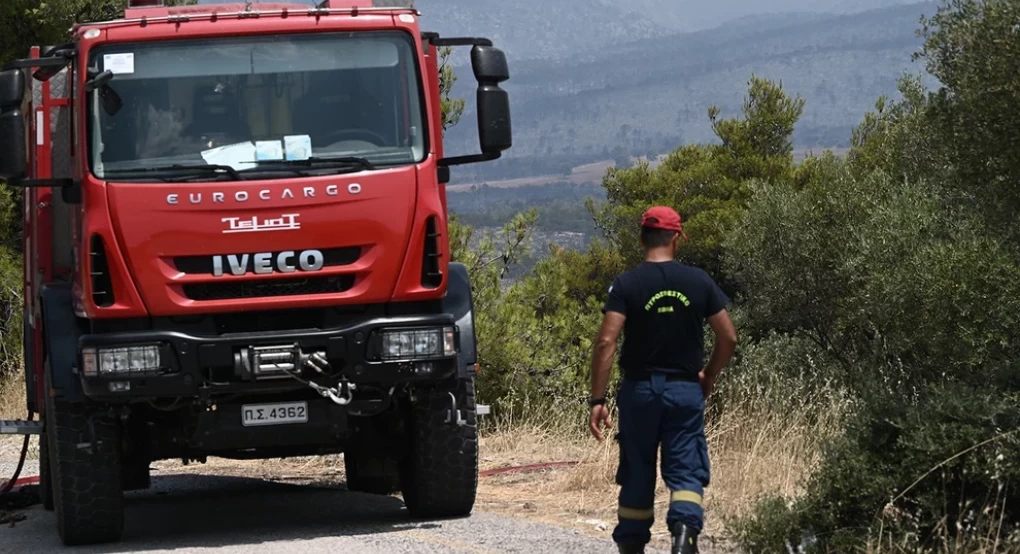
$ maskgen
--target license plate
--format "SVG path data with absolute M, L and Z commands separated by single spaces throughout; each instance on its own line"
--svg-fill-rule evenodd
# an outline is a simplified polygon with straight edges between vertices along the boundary
M 247 426 L 256 426 L 307 423 L 308 419 L 307 402 L 292 402 L 290 403 L 258 404 L 242 405 L 241 411 L 242 417 L 242 425 Z

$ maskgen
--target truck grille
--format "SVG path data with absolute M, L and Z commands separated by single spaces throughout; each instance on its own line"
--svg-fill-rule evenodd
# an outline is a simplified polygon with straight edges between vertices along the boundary
M 354 285 L 355 275 L 295 278 L 287 278 L 267 280 L 208 283 L 184 285 L 183 290 L 185 296 L 192 300 L 201 301 L 306 295 L 339 293 L 347 291 Z
M 204 274 L 211 275 L 213 271 L 213 255 L 204 255 L 202 256 L 189 256 L 175 257 L 173 261 L 177 270 L 187 274 Z M 324 267 L 338 267 L 353 264 L 361 257 L 361 247 L 345 247 L 342 248 L 319 249 L 323 255 Z M 251 269 L 253 256 L 249 256 L 247 271 Z M 276 258 L 280 252 L 272 252 L 272 259 Z

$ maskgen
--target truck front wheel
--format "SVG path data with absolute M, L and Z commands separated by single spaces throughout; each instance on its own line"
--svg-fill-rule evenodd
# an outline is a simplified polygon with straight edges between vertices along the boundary
M 469 515 L 475 502 L 478 476 L 478 445 L 475 394 L 473 378 L 462 379 L 458 378 L 429 389 L 418 390 L 415 402 L 411 405 L 409 417 L 410 451 L 404 462 L 401 473 L 401 487 L 406 507 L 413 518 L 459 517 Z
M 124 517 L 119 448 L 120 431 L 119 422 L 84 402 L 69 402 L 46 394 L 46 437 L 48 441 L 49 467 L 59 534 L 65 545 L 83 545 L 118 541 L 122 534 Z M 47 391 L 50 390 L 49 371 L 47 367 Z

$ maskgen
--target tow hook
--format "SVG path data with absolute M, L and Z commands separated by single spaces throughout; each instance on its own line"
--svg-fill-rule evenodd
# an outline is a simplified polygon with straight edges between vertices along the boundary
M 338 405 L 344 406 L 350 404 L 353 399 L 353 391 L 357 389 L 356 384 L 343 380 L 337 388 L 330 388 L 322 386 L 310 381 L 307 383 L 322 396 L 329 399 Z
M 462 416 L 462 412 L 457 407 L 457 403 L 455 395 L 451 392 L 447 392 L 451 400 L 451 408 L 448 412 L 446 423 L 454 423 L 458 426 L 463 426 L 467 424 L 467 421 Z

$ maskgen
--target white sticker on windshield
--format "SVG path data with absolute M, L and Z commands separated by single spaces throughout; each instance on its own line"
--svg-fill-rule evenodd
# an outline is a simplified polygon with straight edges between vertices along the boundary
M 134 74 L 134 53 L 124 53 L 122 54 L 110 54 L 104 55 L 104 70 L 110 71 L 114 74 Z
M 280 141 L 256 141 L 256 160 L 283 160 L 283 148 Z
M 287 160 L 306 160 L 310 158 L 312 154 L 312 143 L 309 135 L 299 135 L 295 136 L 285 136 L 284 138 L 286 157 Z
M 245 142 L 219 147 L 204 151 L 201 154 L 204 160 L 210 164 L 229 166 L 237 170 L 249 169 L 255 167 L 254 161 L 256 150 L 255 146 L 250 142 Z

